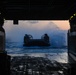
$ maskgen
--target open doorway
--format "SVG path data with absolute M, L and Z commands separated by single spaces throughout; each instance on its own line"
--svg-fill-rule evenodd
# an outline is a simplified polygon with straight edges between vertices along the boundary
M 25 55 L 27 54 L 33 56 L 37 56 L 35 57 L 39 56 L 51 59 L 52 57 L 59 62 L 62 62 L 67 63 L 67 33 L 69 28 L 70 28 L 68 20 L 33 20 L 19 21 L 19 25 L 13 25 L 13 21 L 7 21 L 9 20 L 5 21 L 4 26 L 4 28 L 6 32 L 6 49 L 8 54 L 15 55 Z M 25 46 L 24 48 L 23 44 L 23 38 L 25 34 L 29 34 L 33 36 L 33 39 L 40 39 L 43 34 L 44 34 L 47 33 L 50 39 L 51 46 L 49 47 L 40 47 L 36 46 L 28 47 Z
M 11 56 L 11 73 L 15 75 L 16 74 L 20 74 L 20 73 L 27 75 L 31 75 L 36 74 L 34 75 L 38 74 L 40 75 L 40 73 L 44 75 L 46 75 L 46 73 L 50 75 L 50 73 L 54 74 L 55 75 L 55 73 L 59 74 L 63 74 L 63 72 L 61 66 L 58 65 L 58 61 L 60 63 L 66 63 L 64 64 L 68 63 L 67 42 L 67 37 L 68 29 L 70 29 L 69 23 L 68 20 L 59 20 L 61 21 L 55 20 L 56 21 L 50 20 L 27 20 L 25 21 L 19 21 L 19 25 L 13 25 L 13 21 L 5 21 L 4 26 L 4 27 L 6 34 L 6 48 L 7 54 Z M 49 38 L 50 46 L 23 46 L 24 40 L 25 33 L 26 34 L 28 34 L 32 36 L 32 39 L 41 39 L 41 38 L 45 33 L 48 34 Z M 50 71 L 49 68 L 51 69 L 52 66 L 55 69 L 52 69 L 57 71 Z M 46 71 L 42 71 L 42 69 L 38 67 L 40 67 L 41 64 L 43 66 L 43 70 L 44 70 Z M 25 67 L 23 70 L 21 67 L 21 66 Z M 14 68 L 18 70 L 18 72 L 15 71 Z M 15 67 L 12 65 L 16 65 Z M 30 69 L 27 68 L 30 67 Z M 33 68 L 34 66 L 34 70 Z M 37 72 L 36 70 L 37 68 Z M 62 71 L 59 71 L 60 70 Z M 28 71 L 28 74 L 27 73 Z

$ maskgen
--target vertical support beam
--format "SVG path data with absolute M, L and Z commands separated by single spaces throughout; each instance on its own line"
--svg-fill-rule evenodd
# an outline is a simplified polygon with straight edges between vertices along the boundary
M 70 30 L 68 30 L 68 61 L 71 67 L 71 70 L 70 75 L 73 75 L 73 73 L 76 74 L 76 14 L 72 14 L 74 15 L 70 17 L 72 18 L 69 19 L 70 26 Z
M 71 67 L 71 70 L 70 75 L 73 75 L 74 72 L 76 75 L 76 31 L 73 32 L 69 31 L 68 32 L 68 61 Z
M 5 30 L 3 29 L 4 19 L 0 13 L 0 75 L 6 75 L 4 74 L 9 75 L 10 75 L 10 58 L 11 58 L 8 54 L 7 56 L 7 52 L 5 50 Z

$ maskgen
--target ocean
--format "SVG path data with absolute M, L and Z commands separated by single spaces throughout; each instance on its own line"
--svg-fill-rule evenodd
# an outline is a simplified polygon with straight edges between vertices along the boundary
M 30 47 L 23 46 L 23 43 L 15 42 L 7 42 L 6 45 L 6 50 L 8 55 L 13 56 L 26 56 L 26 55 L 34 57 L 42 57 L 46 58 L 50 60 L 55 60 L 62 63 L 67 63 L 68 61 L 68 52 L 67 54 L 68 50 L 66 47 L 61 47 L 55 48 L 57 47 L 50 47 L 52 46 L 48 47 L 37 47 L 39 46 L 32 47 L 34 46 Z

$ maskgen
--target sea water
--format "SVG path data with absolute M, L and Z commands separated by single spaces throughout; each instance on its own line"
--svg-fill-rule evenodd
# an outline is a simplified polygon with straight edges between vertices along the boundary
M 68 49 L 64 47 L 59 47 L 57 48 L 49 46 L 50 47 L 43 47 L 33 46 L 27 47 L 22 45 L 24 44 L 17 42 L 7 42 L 6 44 L 6 48 L 7 54 L 11 55 L 12 56 L 27 56 L 25 55 L 36 57 L 43 57 L 51 60 L 55 60 L 62 63 L 67 63 L 68 61 L 68 52 L 67 54 L 68 50 Z

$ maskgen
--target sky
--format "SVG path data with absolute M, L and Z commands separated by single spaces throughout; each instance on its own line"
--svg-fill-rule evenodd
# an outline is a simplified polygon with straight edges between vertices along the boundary
M 43 21 L 40 20 L 36 21 L 38 20 L 32 21 L 31 19 L 30 23 L 33 24 L 35 24 L 36 27 L 39 27 L 38 23 L 39 25 L 40 23 L 40 28 L 45 26 L 46 25 L 50 22 L 52 22 L 57 25 L 60 29 L 65 30 L 71 29 L 70 28 L 68 20 L 41 20 Z M 13 25 L 13 22 L 7 21 L 6 20 L 4 25 L 9 25 L 8 26 L 8 29 L 11 29 L 12 26 L 10 25 Z M 29 23 L 24 21 L 28 21 L 26 20 L 18 23 L 20 24 L 18 25 L 23 25 L 25 22 L 25 26 L 26 25 Z M 38 22 L 39 21 L 41 22 Z M 23 22 L 23 23 L 22 24 L 22 22 Z M 4 27 L 5 27 L 6 26 L 4 26 Z
M 60 29 L 64 30 L 66 30 L 70 29 L 69 22 L 68 20 L 60 20 L 62 21 L 58 20 L 54 20 L 56 21 L 51 21 L 54 22 Z
M 7 36 L 12 36 L 10 37 L 17 36 L 17 34 L 20 38 L 20 34 L 22 36 L 26 34 L 30 34 L 34 36 L 35 38 L 35 35 L 38 35 L 36 38 L 44 34 L 45 33 L 56 32 L 56 30 L 66 30 L 70 29 L 70 26 L 68 20 L 32 20 L 28 21 L 30 20 L 19 21 L 18 24 L 19 25 L 15 25 L 14 26 L 13 21 L 7 21 L 9 20 L 5 21 L 4 26 L 4 28 L 6 32 Z

